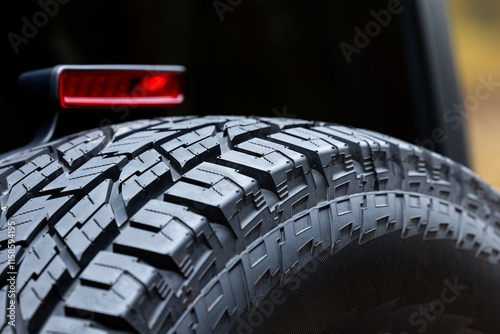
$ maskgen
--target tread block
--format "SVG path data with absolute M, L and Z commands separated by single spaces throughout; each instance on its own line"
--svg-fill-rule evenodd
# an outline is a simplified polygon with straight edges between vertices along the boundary
M 155 234 L 145 230 L 134 228 L 125 229 L 113 243 L 113 249 L 115 252 L 132 255 L 147 259 L 147 262 L 159 268 L 173 270 L 176 266 L 180 270 L 185 271 L 182 265 L 183 263 L 190 264 L 185 260 L 190 259 L 186 245 L 194 238 L 187 227 L 183 224 L 172 219 L 160 232 Z M 174 242 L 175 235 L 178 238 Z
M 26 246 L 30 243 L 39 231 L 44 227 L 46 223 L 51 223 L 61 216 L 74 201 L 74 197 L 70 195 L 58 198 L 49 199 L 50 196 L 45 196 L 33 198 L 27 201 L 25 205 L 24 205 L 11 216 L 10 221 L 14 221 L 16 225 L 16 243 Z M 8 236 L 2 233 L 0 244 L 4 245 L 7 241 Z M 0 230 L 1 232 L 7 229 L 8 225 L 6 221 Z
M 240 118 L 240 119 L 232 121 L 227 122 L 224 126 L 224 132 L 229 139 L 231 145 L 234 145 L 249 139 L 258 134 L 266 134 L 271 132 L 271 126 L 268 124 L 259 121 L 255 119 Z
M 198 301 L 194 306 L 192 312 L 186 313 L 183 316 L 171 331 L 174 333 L 188 333 L 199 324 L 203 324 L 204 328 L 214 331 L 218 331 L 228 325 L 229 321 L 235 313 L 238 305 L 230 284 L 228 275 L 225 273 L 205 288 L 202 292 Z
M 180 202 L 183 204 L 195 203 L 195 207 L 198 207 L 200 211 L 207 214 L 208 218 L 216 222 L 223 223 L 222 220 L 229 221 L 238 211 L 238 203 L 243 201 L 243 195 L 238 186 L 226 179 L 223 179 L 209 187 L 205 187 L 182 181 L 175 183 L 165 194 L 165 200 L 169 201 Z
M 34 245 L 29 248 L 18 270 L 17 282 L 16 286 L 18 291 L 22 291 L 24 287 L 30 279 L 35 278 L 40 276 L 42 272 L 57 254 L 58 254 L 55 243 L 48 233 L 45 233 Z
M 254 138 L 237 145 L 236 147 L 239 151 L 244 152 L 250 154 L 256 154 L 263 157 L 275 152 L 282 154 L 285 157 L 295 165 L 296 171 L 291 178 L 304 175 L 310 168 L 308 160 L 306 159 L 304 155 L 296 151 L 292 150 L 285 146 L 266 140 L 259 138 Z
M 56 192 L 58 191 L 64 194 L 66 193 L 79 192 L 85 194 L 89 192 L 90 190 L 108 177 L 112 177 L 118 174 L 119 169 L 124 166 L 128 159 L 124 156 L 108 157 L 97 156 L 89 160 L 76 170 L 68 175 L 66 174 L 61 175 L 42 189 L 42 192 Z
M 347 151 L 347 145 L 336 141 L 332 142 L 329 142 L 327 137 L 318 133 L 293 128 L 281 132 L 269 135 L 268 138 L 288 146 L 294 150 L 302 153 L 308 157 L 314 166 L 323 172 L 322 168 L 324 168 L 332 164 L 340 153 L 337 147 L 344 148 L 344 151 Z
M 6 213 L 7 217 L 20 207 L 30 197 L 37 193 L 40 189 L 58 176 L 62 174 L 63 172 L 62 168 L 55 162 L 49 164 L 41 170 L 36 170 L 32 172 L 10 188 L 9 195 L 3 205 L 7 207 L 7 211 Z
M 386 166 L 386 160 L 388 148 L 387 144 L 375 142 L 372 138 L 364 138 L 352 129 L 340 126 L 321 126 L 319 127 L 314 127 L 313 130 L 319 132 L 348 145 L 350 154 L 352 159 L 357 162 L 357 174 L 361 181 L 362 191 L 375 191 L 380 189 L 394 189 L 394 186 L 388 186 L 388 182 L 394 182 L 389 177 L 388 170 Z
M 487 229 L 478 218 L 471 215 L 465 212 L 461 212 L 462 217 L 461 218 L 462 222 L 460 226 L 460 234 L 457 243 L 458 246 L 463 249 L 473 250 L 477 251 L 480 247 Z
M 251 251 L 255 251 L 255 247 L 259 247 L 259 244 L 252 244 L 244 253 L 241 257 L 241 263 L 246 276 L 246 283 L 248 287 L 251 302 L 256 302 L 257 296 L 261 295 L 265 290 L 266 285 L 276 283 L 281 277 L 281 250 L 282 246 L 280 242 L 281 240 L 281 230 L 277 229 L 270 232 L 264 240 L 264 245 L 260 247 L 266 251 L 262 253 L 259 260 L 257 262 L 250 254 Z
M 257 193 L 257 197 L 253 197 L 253 191 L 257 189 L 247 183 L 253 183 L 251 178 L 234 175 L 235 171 L 229 168 L 214 165 L 204 164 L 200 169 L 196 169 L 187 173 L 184 178 L 177 182 L 165 192 L 164 197 L 165 201 L 192 207 L 213 222 L 228 226 L 238 238 L 237 243 L 237 249 L 244 249 L 244 245 L 252 241 L 247 235 L 252 238 L 259 236 L 261 232 L 252 234 L 249 232 L 255 227 L 249 224 L 253 221 L 262 221 L 263 230 L 267 231 L 275 221 L 271 219 L 263 220 L 268 209 L 261 204 L 264 200 L 261 193 Z M 251 193 L 245 193 L 240 185 L 232 180 L 243 183 Z M 261 207 L 256 209 L 254 202 L 250 202 L 249 194 Z M 226 177 L 225 174 L 233 176 Z
M 220 154 L 220 146 L 218 141 L 215 137 L 217 128 L 215 126 L 211 125 L 194 130 L 169 141 L 159 147 L 159 151 L 169 158 L 173 166 L 181 171 L 185 171 L 194 165 L 219 154 Z
M 96 252 L 102 249 L 103 245 L 107 245 L 111 240 L 119 234 L 119 228 L 115 221 L 114 215 L 109 205 L 105 204 L 83 224 L 81 228 L 76 227 L 71 230 L 64 239 L 67 246 L 79 263 L 87 263 Z
M 180 221 L 187 226 L 194 234 L 196 238 L 202 237 L 209 241 L 210 244 L 214 249 L 216 244 L 219 244 L 213 233 L 211 226 L 207 222 L 206 218 L 188 210 L 187 207 L 182 206 L 157 200 L 151 200 L 130 219 L 131 226 L 155 232 L 159 232 L 163 228 L 173 219 Z
M 209 137 L 191 145 L 185 148 L 179 148 L 174 151 L 170 154 L 172 164 L 175 164 L 178 169 L 182 171 L 186 171 L 195 166 L 205 161 L 215 160 L 213 157 L 215 157 L 221 154 L 221 151 L 219 141 L 214 137 Z
M 91 285 L 96 284 L 110 288 L 120 277 L 124 273 L 128 274 L 146 287 L 149 284 L 151 277 L 155 276 L 156 270 L 152 267 L 145 264 L 139 263 L 137 258 L 129 256 L 102 251 L 98 253 L 88 266 L 84 270 L 80 276 L 80 280 L 84 281 L 86 285 Z
M 471 171 L 463 168 L 459 168 L 460 178 L 463 194 L 461 200 L 461 205 L 470 212 L 477 215 L 485 220 L 489 220 L 492 214 L 492 208 L 495 197 L 498 199 L 498 194 L 496 196 L 489 192 L 489 187 L 481 181 L 479 177 Z
M 362 219 L 361 212 L 362 205 L 364 202 L 362 197 L 358 196 L 353 196 L 346 199 L 339 199 L 337 202 L 330 205 L 332 226 L 331 228 L 332 232 L 332 249 L 335 253 L 353 241 L 359 240 Z
M 424 233 L 429 221 L 428 215 L 423 215 L 423 208 L 431 207 L 432 203 L 430 198 L 426 196 L 422 196 L 413 194 L 404 194 L 404 200 L 407 205 L 407 211 L 403 220 L 402 237 L 406 238 L 409 237 Z
M 137 262 L 137 258 L 124 255 L 105 252 L 100 252 L 83 272 L 80 277 L 81 284 L 77 285 L 68 297 L 65 304 L 65 309 L 68 314 L 76 314 L 81 311 L 93 313 L 103 323 L 119 328 L 144 332 L 157 331 L 164 320 L 160 314 L 165 313 L 165 308 L 172 294 L 172 290 L 159 272 L 151 266 Z
M 366 172 L 372 171 L 375 168 L 372 155 L 370 144 L 377 145 L 377 143 L 373 141 L 373 139 L 362 138 L 358 137 L 357 133 L 353 130 L 345 127 L 339 126 L 323 126 L 319 127 L 314 127 L 313 130 L 327 135 L 341 142 L 345 143 L 349 145 L 351 154 L 353 158 L 360 162 Z
M 205 127 L 191 131 L 175 138 L 161 145 L 160 146 L 160 150 L 169 154 L 174 151 L 182 147 L 188 147 L 207 138 L 215 136 L 216 132 L 216 126 L 207 126 Z
M 280 242 L 280 248 L 283 273 L 284 276 L 289 276 L 298 271 L 298 268 L 303 266 L 303 263 L 307 263 L 316 255 L 326 248 L 323 244 L 322 240 L 320 223 L 317 210 L 313 210 L 302 216 L 292 219 L 292 223 L 284 225 L 282 231 L 284 240 Z M 296 242 L 300 243 L 302 246 L 296 251 Z M 285 241 L 293 238 L 294 243 L 292 244 Z
M 390 146 L 387 154 L 388 162 L 388 167 L 392 172 L 394 178 L 400 180 L 401 185 L 398 188 L 405 191 L 411 191 L 425 194 L 429 192 L 430 188 L 428 183 L 432 179 L 429 177 L 426 164 L 425 149 L 421 148 L 391 137 L 367 130 L 355 130 L 359 133 L 366 135 L 375 140 L 386 143 Z
M 23 318 L 29 320 L 28 328 L 34 332 L 46 318 L 50 314 L 51 306 L 60 299 L 58 291 L 64 291 L 69 285 L 71 278 L 66 266 L 59 256 L 56 256 L 45 269 L 41 275 L 37 278 L 29 281 L 19 295 L 19 305 Z
M 149 169 L 162 160 L 160 155 L 156 150 L 151 149 L 146 151 L 142 153 L 125 165 L 121 171 L 120 176 L 118 182 L 121 183 L 125 181 L 134 175 L 142 174 Z
M 432 185 L 430 194 L 441 199 L 453 202 L 458 202 L 459 200 L 458 196 L 460 185 L 453 182 L 454 174 L 459 173 L 453 161 L 448 158 L 440 156 L 434 152 L 424 151 L 425 163 L 431 177 L 428 181 Z
M 486 233 L 484 234 L 484 238 L 479 248 L 476 253 L 478 257 L 487 261 L 494 264 L 500 264 L 500 237 L 496 233 L 492 233 L 492 229 L 489 225 L 486 229 Z
M 230 319 L 236 308 L 236 302 L 233 294 L 228 282 L 228 278 L 227 275 L 220 278 L 220 281 L 208 286 L 201 294 L 204 298 L 205 310 L 208 312 L 206 314 L 212 319 L 215 313 L 217 321 L 212 328 L 216 331 L 219 322 Z M 226 320 L 222 318 L 226 316 Z M 203 314 L 200 311 L 199 314 Z
M 345 142 L 354 147 L 350 152 L 354 152 L 354 156 L 358 155 L 358 159 L 363 165 L 366 171 L 374 170 L 376 174 L 376 179 L 377 183 L 373 189 L 378 190 L 383 190 L 398 189 L 401 184 L 401 179 L 390 173 L 390 159 L 392 159 L 390 145 L 386 142 L 372 136 L 367 136 L 363 133 L 351 128 L 336 125 L 318 128 L 318 130 L 329 134 L 333 137 Z
M 97 212 L 99 208 L 105 204 L 108 198 L 111 187 L 111 180 L 106 180 L 98 186 L 82 199 L 61 218 L 54 226 L 56 231 L 60 237 L 65 238 L 72 229 L 77 226 L 81 227 L 92 215 Z
M 139 175 L 134 175 L 125 181 L 121 183 L 121 191 L 125 206 L 128 207 L 149 196 L 153 196 L 158 191 L 159 187 L 166 187 L 172 183 L 172 178 L 170 168 L 160 160 L 148 170 Z
M 2 206 L 7 208 L 6 215 L 7 217 L 11 215 L 13 211 L 17 210 L 27 199 L 40 190 L 40 188 L 59 175 L 63 172 L 61 167 L 55 162 L 53 158 L 48 155 L 41 155 L 23 166 L 15 170 L 5 178 L 5 184 L 9 190 L 8 191 L 8 196 L 2 197 L 0 201 Z
M 262 157 L 254 156 L 241 152 L 232 150 L 221 155 L 218 160 L 225 165 L 232 168 L 236 168 L 240 170 L 245 174 L 258 180 L 263 180 L 259 182 L 261 187 L 273 190 L 281 199 L 288 195 L 287 182 L 287 173 L 293 172 L 293 167 L 289 160 L 281 154 L 277 152 L 273 152 Z
M 370 241 L 389 232 L 402 229 L 403 223 L 402 224 L 403 218 L 400 212 L 398 214 L 398 210 L 402 205 L 402 196 L 397 196 L 393 193 L 379 194 L 374 194 L 370 193 L 363 197 L 361 216 L 362 220 L 361 221 L 359 241 L 360 245 Z M 368 208 L 372 208 L 370 214 L 365 214 Z
M 25 165 L 29 163 L 29 161 L 34 159 L 42 155 L 50 155 L 50 149 L 44 145 L 39 147 L 33 148 L 10 156 L 0 161 L 0 167 L 6 167 L 10 166 L 23 168 L 21 165 Z
M 85 334 L 107 334 L 110 332 L 100 329 L 91 327 L 91 322 L 74 318 L 71 318 L 59 316 L 50 317 L 40 332 L 42 334 L 72 334 L 76 333 Z
M 455 227 L 457 221 L 460 221 L 462 217 L 461 212 L 457 211 L 454 206 L 451 205 L 447 202 L 433 198 L 430 204 L 433 209 L 429 215 L 428 222 L 424 236 L 427 239 L 451 239 L 455 240 L 458 239 L 460 231 Z
M 139 257 L 155 267 L 173 271 L 182 275 L 185 279 L 179 292 L 183 298 L 192 299 L 210 279 L 214 273 L 222 270 L 226 260 L 235 253 L 230 244 L 223 245 L 210 225 L 204 217 L 189 211 L 185 207 L 152 199 L 138 212 L 131 219 L 130 226 L 125 229 L 118 237 L 113 244 L 113 251 L 120 253 Z M 216 262 L 215 253 L 219 255 Z M 188 291 L 189 295 L 183 295 Z
M 29 175 L 34 172 L 42 169 L 47 166 L 55 160 L 49 155 L 45 154 L 34 159 L 28 163 L 19 168 L 15 169 L 15 171 L 11 174 L 6 177 L 7 185 L 10 188 Z
M 364 184 L 366 183 L 362 168 L 357 162 L 353 160 L 351 154 L 349 146 L 345 143 L 322 133 L 308 129 L 299 128 L 286 129 L 279 133 L 273 134 L 268 137 L 271 140 L 289 147 L 294 150 L 303 154 L 309 159 L 311 167 L 319 172 L 325 179 L 329 186 L 328 193 L 328 199 L 346 195 L 363 191 Z
M 9 167 L 0 168 L 0 191 L 3 192 L 8 190 L 8 186 L 6 178 L 6 176 L 11 174 L 15 171 L 14 167 L 9 166 Z
M 204 162 L 183 175 L 183 179 L 201 183 L 208 187 L 217 183 L 224 179 L 230 180 L 242 190 L 245 196 L 245 203 L 249 204 L 253 202 L 257 209 L 261 208 L 265 203 L 265 200 L 256 180 L 240 173 L 235 169 L 234 169 L 208 162 Z
M 90 156 L 96 155 L 106 144 L 106 137 L 101 130 L 95 130 L 82 135 L 65 142 L 57 147 L 57 151 L 60 159 L 66 163 L 69 167 L 74 168 L 79 166 L 90 158 Z
M 169 131 L 159 132 L 151 130 L 142 131 L 133 133 L 115 141 L 98 154 L 102 156 L 125 155 L 132 159 L 141 153 L 154 147 L 158 147 L 162 143 L 175 136 L 178 132 L 176 131 Z
M 190 229 L 188 225 L 169 212 L 174 212 L 179 210 L 173 205 L 167 203 L 160 209 L 157 204 L 155 210 L 148 208 L 140 210 L 131 220 L 131 226 L 124 230 L 113 243 L 113 249 L 118 252 L 147 259 L 148 262 L 160 268 L 167 269 L 172 269 L 176 268 L 182 273 L 188 272 L 190 268 L 190 255 L 193 251 L 195 238 L 194 231 Z M 144 218 L 144 214 L 151 218 L 154 217 L 156 223 L 161 222 L 161 227 L 155 234 L 149 229 L 137 228 L 149 226 L 139 222 L 144 221 L 148 221 Z M 189 214 L 184 217 L 190 216 L 200 224 L 204 217 L 193 214 Z
M 310 172 L 310 166 L 308 160 L 304 155 L 285 146 L 280 144 L 259 138 L 254 138 L 234 146 L 237 150 L 248 154 L 252 154 L 265 159 L 270 155 L 277 153 L 283 156 L 286 164 L 291 164 L 290 169 L 286 174 L 286 183 L 279 186 L 279 195 L 281 199 L 287 196 L 291 197 L 298 192 L 302 190 L 307 190 L 300 198 L 307 199 L 303 206 L 306 208 L 314 206 L 316 202 L 316 184 Z M 310 189 L 304 189 L 308 187 Z

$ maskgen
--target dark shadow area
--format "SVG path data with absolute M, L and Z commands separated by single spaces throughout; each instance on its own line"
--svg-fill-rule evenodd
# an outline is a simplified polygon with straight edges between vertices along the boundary
M 164 115 L 211 114 L 226 114 L 294 117 L 339 123 L 379 131 L 411 142 L 426 138 L 426 132 L 419 131 L 400 20 L 406 6 L 393 7 L 393 14 L 387 10 L 393 1 L 282 1 L 244 0 L 233 6 L 224 1 L 109 1 L 42 1 L 10 2 L 8 9 L 2 11 L 3 38 L 2 53 L 7 58 L 0 83 L 1 123 L 4 131 L 0 144 L 0 151 L 5 152 L 28 142 L 43 113 L 32 100 L 29 105 L 18 99 L 15 83 L 19 74 L 25 71 L 62 64 L 179 64 L 188 67 L 190 100 L 182 109 L 159 112 L 131 111 L 129 115 L 93 112 L 69 111 L 62 112 L 57 134 L 61 135 L 99 126 L 106 117 L 116 122 Z M 378 13 L 380 23 L 369 25 L 376 21 L 373 10 Z M 339 46 L 344 42 L 353 47 L 344 50 Z M 345 58 L 348 49 L 350 64 Z M 356 26 L 363 31 L 361 38 Z

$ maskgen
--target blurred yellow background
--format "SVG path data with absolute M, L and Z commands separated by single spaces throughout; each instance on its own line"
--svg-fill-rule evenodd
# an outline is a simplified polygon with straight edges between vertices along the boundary
M 500 0 L 448 0 L 450 8 L 451 17 L 452 39 L 456 53 L 457 68 L 464 99 L 468 96 L 474 96 L 476 88 L 481 84 L 479 77 L 488 78 L 491 74 L 493 81 L 499 83 L 497 87 L 489 98 L 480 102 L 479 108 L 469 113 L 468 126 L 469 148 L 472 168 L 486 181 L 500 191 Z

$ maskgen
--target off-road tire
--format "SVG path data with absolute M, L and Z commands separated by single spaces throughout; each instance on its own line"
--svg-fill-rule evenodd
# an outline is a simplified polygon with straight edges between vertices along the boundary
M 309 325 L 309 332 L 354 332 L 353 322 L 383 305 L 385 315 L 432 301 L 426 291 L 438 292 L 449 284 L 472 287 L 462 293 L 462 298 L 439 314 L 471 320 L 459 327 L 471 334 L 500 328 L 498 316 L 500 293 L 497 287 L 500 256 L 500 195 L 469 170 L 440 155 L 384 135 L 342 126 L 302 120 L 213 116 L 184 118 L 165 118 L 116 125 L 73 135 L 0 161 L 0 260 L 1 333 L 220 333 L 231 331 L 238 333 L 277 331 L 301 318 L 296 330 Z M 330 290 L 328 297 L 336 308 L 322 318 L 325 324 L 311 328 L 307 320 L 322 311 L 311 308 L 297 312 L 300 303 L 307 303 L 308 289 Z M 425 273 L 434 261 L 448 264 L 443 287 L 424 286 L 437 267 Z M 317 278 L 326 277 L 337 286 L 310 285 Z M 416 271 L 399 272 L 409 260 Z M 422 327 L 403 321 L 401 327 L 418 330 Z M 426 329 L 443 322 L 427 320 Z M 360 268 L 372 268 L 360 276 Z

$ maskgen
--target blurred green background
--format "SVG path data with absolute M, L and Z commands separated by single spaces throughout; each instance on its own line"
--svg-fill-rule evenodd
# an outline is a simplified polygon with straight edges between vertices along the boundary
M 489 78 L 490 74 L 495 82 L 500 82 L 500 0 L 449 0 L 452 34 L 456 55 L 457 68 L 464 99 L 468 96 L 474 96 L 476 88 L 480 85 L 479 77 Z M 500 86 L 492 92 L 491 97 L 482 101 L 477 109 L 469 113 L 467 130 L 469 135 L 469 146 L 473 169 L 487 182 L 500 189 Z

